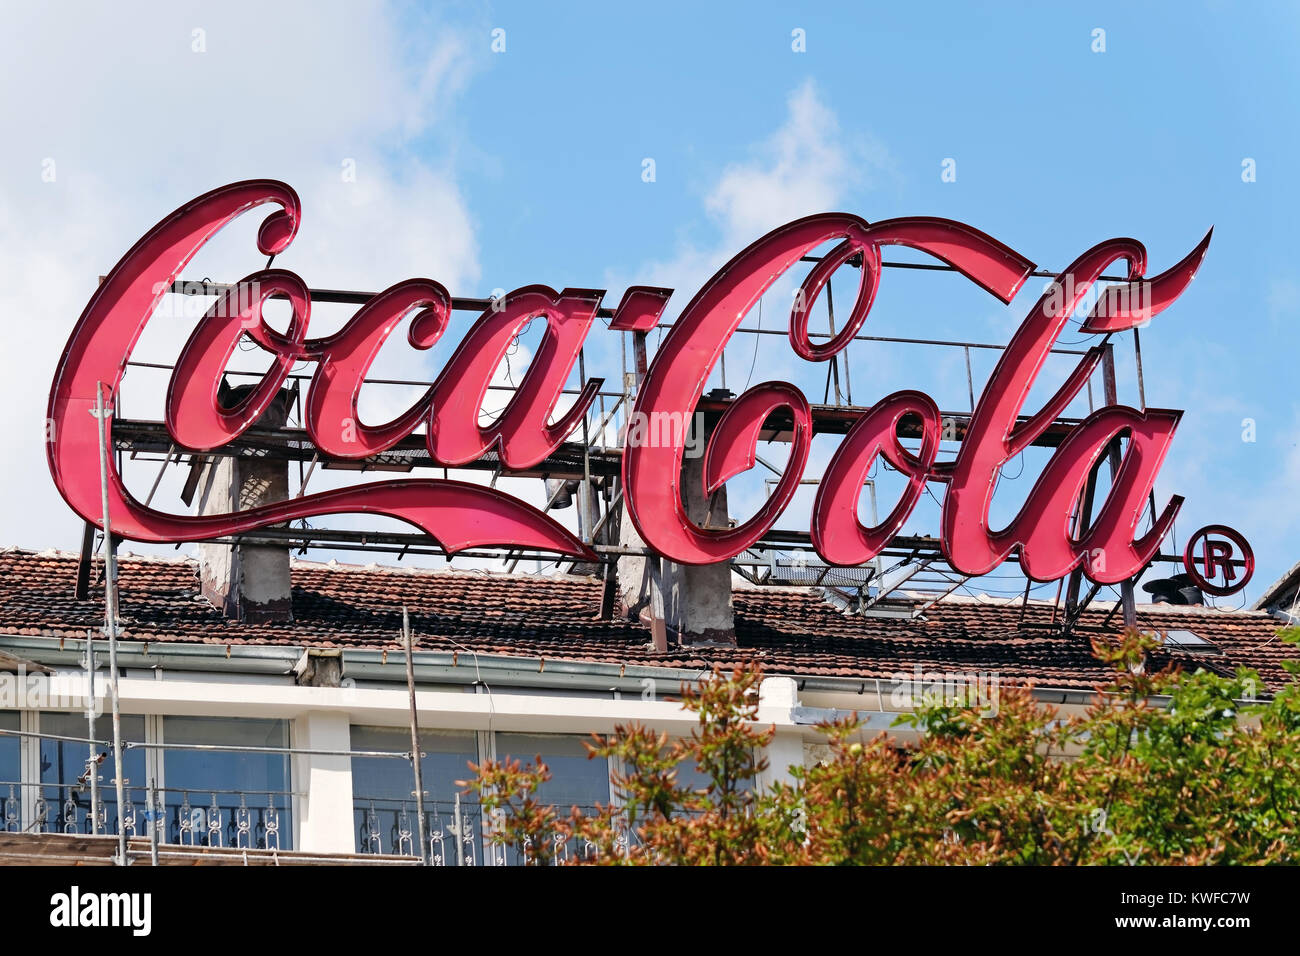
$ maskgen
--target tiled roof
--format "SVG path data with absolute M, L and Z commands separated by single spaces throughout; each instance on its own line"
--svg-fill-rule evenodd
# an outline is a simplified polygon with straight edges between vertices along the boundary
M 917 620 L 843 615 L 808 589 L 742 588 L 733 592 L 738 648 L 700 647 L 652 651 L 648 629 L 639 623 L 598 620 L 602 584 L 591 579 L 293 562 L 293 622 L 253 625 L 227 620 L 200 595 L 195 561 L 124 556 L 119 563 L 119 602 L 125 639 L 136 641 L 393 649 L 405 604 L 421 649 L 462 650 L 554 660 L 586 661 L 701 669 L 759 656 L 769 673 L 869 680 L 922 670 L 996 671 L 1004 683 L 1054 688 L 1088 688 L 1107 681 L 1107 671 L 1090 654 L 1088 633 L 1061 636 L 1052 626 L 1052 603 L 950 597 Z M 79 638 L 102 625 L 102 590 L 80 603 L 73 598 L 77 561 L 75 553 L 0 550 L 0 650 L 4 634 Z M 1191 669 L 1200 666 L 1229 674 L 1238 666 L 1254 667 L 1271 687 L 1289 680 L 1279 663 L 1300 653 L 1276 639 L 1278 622 L 1263 612 L 1141 605 L 1138 624 L 1150 630 L 1190 629 L 1223 653 L 1199 656 L 1172 650 L 1169 656 Z M 1102 628 L 1110 607 L 1085 612 L 1083 627 Z M 1117 613 L 1104 630 L 1118 633 Z

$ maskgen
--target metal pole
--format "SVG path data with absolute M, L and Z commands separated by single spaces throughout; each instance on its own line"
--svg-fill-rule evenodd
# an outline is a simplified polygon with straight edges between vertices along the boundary
M 838 356 L 832 356 L 829 365 L 823 403 L 827 403 L 833 378 L 835 393 L 835 403 L 838 407 L 842 402 L 840 384 Z M 833 309 L 833 297 L 830 291 L 830 281 L 828 277 L 827 288 L 828 316 L 830 336 L 834 336 L 836 332 Z
M 88 756 L 87 770 L 91 797 L 91 835 L 98 835 L 99 831 L 100 796 L 99 797 L 98 774 L 99 766 L 95 730 L 95 679 L 94 675 L 95 665 L 93 645 L 93 634 L 88 631 L 86 650 L 87 684 Z
M 975 408 L 975 398 L 973 388 L 973 382 L 970 347 L 965 345 L 964 349 L 966 371 L 968 383 L 968 391 L 971 411 L 974 412 Z
M 1105 399 L 1108 406 L 1114 406 L 1118 404 L 1113 344 L 1106 343 L 1102 364 Z M 1121 582 L 1121 600 L 1125 628 L 1136 628 L 1136 604 L 1134 586 L 1135 579 L 1131 578 Z M 1110 443 L 1108 453 L 1112 482 L 1118 476 L 1122 463 L 1122 457 L 1118 439 Z
M 402 625 L 403 633 L 403 641 L 406 653 L 406 676 L 409 694 L 412 759 L 414 771 L 415 796 L 417 809 L 418 832 L 420 844 L 420 858 L 427 866 L 429 849 L 427 842 L 426 819 L 422 778 L 421 753 L 418 731 L 418 723 L 413 664 L 413 640 L 409 623 L 409 612 L 404 604 Z
M 106 605 L 105 610 L 105 630 L 109 643 L 109 672 L 112 714 L 114 763 L 114 780 L 116 793 L 118 820 L 118 865 L 128 866 L 126 833 L 122 823 L 125 807 L 119 693 L 119 678 L 117 664 L 117 623 L 116 566 L 112 540 L 108 486 L 109 451 L 108 446 L 108 414 L 104 405 L 103 383 L 97 384 L 97 402 L 95 414 L 98 420 L 104 552 Z
M 848 358 L 847 345 L 844 354 L 844 371 L 846 398 L 848 404 L 853 405 L 851 382 L 851 363 Z M 834 334 L 835 330 L 833 307 L 833 296 L 831 279 L 828 275 L 826 290 L 831 333 Z
M 594 539 L 594 533 L 589 530 L 589 518 L 591 490 L 590 455 L 590 441 L 588 421 L 589 410 L 583 412 L 582 427 L 583 449 L 583 479 L 579 490 L 578 513 L 578 522 L 579 536 L 585 544 L 590 544 Z M 585 371 L 585 351 L 580 349 L 578 358 L 579 362 L 579 381 L 585 386 L 587 381 Z
M 149 812 L 146 816 L 150 832 L 150 846 L 151 866 L 159 866 L 159 828 L 162 823 L 162 816 L 157 798 L 156 781 L 151 777 L 149 789 Z
M 453 819 L 453 831 L 456 846 L 457 866 L 462 868 L 465 864 L 463 830 L 464 821 L 461 810 L 461 798 L 458 791 L 454 796 Z
M 1136 371 L 1140 405 L 1140 411 L 1146 411 L 1146 405 L 1142 359 L 1139 328 L 1133 327 L 1133 334 Z
M 635 331 L 633 340 L 636 382 L 638 389 L 648 370 L 648 364 L 647 333 L 642 331 Z

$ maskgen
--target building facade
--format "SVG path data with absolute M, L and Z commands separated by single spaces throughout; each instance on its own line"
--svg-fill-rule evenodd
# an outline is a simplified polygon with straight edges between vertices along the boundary
M 430 857 L 445 865 L 510 864 L 518 856 L 488 845 L 482 811 L 462 790 L 471 765 L 496 758 L 544 759 L 554 774 L 541 796 L 563 809 L 618 802 L 605 761 L 589 759 L 583 740 L 621 725 L 644 724 L 674 735 L 689 735 L 696 722 L 677 702 L 681 686 L 722 668 L 757 659 L 764 668 L 758 720 L 775 728 L 762 786 L 819 757 L 819 721 L 850 710 L 865 715 L 867 735 L 885 730 L 935 688 L 966 687 L 983 706 L 995 707 L 1001 689 L 1029 686 L 1046 704 L 1080 708 L 1109 676 L 1089 652 L 1091 639 L 1121 631 L 1114 606 L 1097 603 L 1063 634 L 1054 602 L 951 597 L 920 612 L 845 613 L 816 588 L 738 588 L 731 593 L 731 640 L 683 642 L 679 635 L 659 647 L 651 624 L 628 614 L 601 617 L 604 584 L 596 577 L 497 574 L 290 562 L 288 616 L 263 621 L 233 618 L 207 597 L 200 562 L 122 556 L 118 579 L 123 808 L 117 802 L 108 708 L 102 565 L 92 566 L 89 593 L 78 600 L 78 554 L 10 549 L 0 555 L 0 827 L 8 834 L 150 833 L 166 846 L 314 853 L 328 858 L 418 856 L 402 609 L 410 618 Z M 1286 680 L 1277 618 L 1267 612 L 1163 605 L 1139 605 L 1138 626 L 1165 637 L 1161 661 L 1227 673 L 1249 665 L 1272 687 Z M 87 763 L 93 751 L 98 763 L 99 826 L 94 826 Z M 93 643 L 94 675 L 86 671 L 88 641 Z

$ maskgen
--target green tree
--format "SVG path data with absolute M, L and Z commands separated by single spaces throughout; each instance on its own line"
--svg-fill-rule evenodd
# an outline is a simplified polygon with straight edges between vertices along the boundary
M 677 741 L 641 726 L 623 727 L 588 744 L 591 756 L 613 760 L 621 806 L 561 818 L 534 798 L 549 772 L 544 765 L 486 764 L 470 785 L 498 821 L 493 840 L 523 849 L 530 862 L 555 862 L 555 834 L 595 853 L 568 855 L 567 861 L 606 864 L 1019 864 L 1090 865 L 1300 863 L 1295 838 L 1300 809 L 1300 694 L 1294 681 L 1261 700 L 1262 680 L 1248 669 L 1228 678 L 1204 671 L 1149 670 L 1157 639 L 1131 631 L 1119 640 L 1094 642 L 1094 652 L 1115 674 L 1082 714 L 1042 705 L 1025 689 L 1002 690 L 995 714 L 959 701 L 937 702 L 899 720 L 923 733 L 910 745 L 887 733 L 867 739 L 856 716 L 822 726 L 830 756 L 811 767 L 791 767 L 792 782 L 760 792 L 756 780 L 766 765 L 754 754 L 771 740 L 773 729 L 756 726 L 759 667 L 720 672 L 683 693 L 682 705 L 698 717 L 691 736 Z M 678 780 L 683 765 L 697 767 L 707 785 L 693 790 Z M 1296 644 L 1300 631 L 1288 630 L 1281 639 Z

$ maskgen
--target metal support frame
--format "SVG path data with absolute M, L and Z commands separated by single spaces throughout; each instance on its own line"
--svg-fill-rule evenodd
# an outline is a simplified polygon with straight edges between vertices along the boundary
M 622 508 L 621 447 L 609 447 L 604 436 L 611 420 L 630 406 L 649 365 L 648 331 L 632 332 L 634 371 L 629 375 L 625 333 L 623 392 L 599 392 L 599 414 L 590 411 L 581 422 L 581 440 L 564 443 L 549 459 L 526 471 L 506 471 L 493 453 L 466 468 L 491 471 L 493 483 L 502 477 L 581 479 L 579 534 L 600 556 L 605 587 L 601 614 L 612 613 L 613 560 L 628 549 L 595 543 L 611 517 Z M 290 373 L 299 414 L 298 427 L 271 431 L 252 427 L 226 449 L 200 454 L 176 446 L 162 422 L 114 420 L 109 450 L 140 460 L 162 462 L 149 494 L 151 499 L 167 467 L 189 460 L 192 474 L 183 497 L 191 499 L 200 468 L 211 457 L 226 455 L 279 458 L 298 462 L 300 496 L 316 468 L 399 471 L 441 466 L 430 458 L 422 435 L 411 435 L 386 452 L 361 461 L 335 460 L 314 448 L 301 424 L 301 387 L 312 374 Z M 308 527 L 304 520 L 298 528 L 269 528 L 216 541 L 222 543 L 258 542 L 294 547 L 302 554 L 311 548 L 417 554 L 442 554 L 424 535 L 398 532 L 356 532 Z M 853 405 L 850 362 L 830 361 L 823 405 L 813 408 L 813 434 L 845 434 L 868 408 Z M 867 335 L 860 332 L 849 341 L 962 348 L 971 410 L 976 405 L 971 354 L 976 348 L 1001 352 L 1006 345 L 984 342 Z M 881 557 L 912 556 L 916 561 L 945 565 L 938 543 L 901 535 Z M 1096 595 L 1096 586 L 1080 601 L 1082 569 L 1072 572 L 1066 592 L 1066 620 L 1073 623 Z M 315 289 L 309 291 L 316 302 L 361 305 L 373 299 L 374 292 Z M 464 556 L 502 559 L 512 571 L 521 559 L 551 560 L 555 557 L 509 549 L 480 548 Z M 178 294 L 216 296 L 230 289 L 229 284 L 177 280 L 170 291 Z M 789 441 L 792 422 L 778 411 L 765 422 L 758 438 L 768 441 Z M 1053 422 L 1033 444 L 1055 448 L 1073 430 L 1078 420 L 1062 418 Z M 77 597 L 88 597 L 93 530 L 88 530 L 78 571 Z M 1076 534 L 1090 522 L 1097 476 L 1094 469 L 1076 515 Z M 808 547 L 800 534 L 775 530 L 761 541 L 763 548 Z M 1107 403 L 1116 401 L 1113 345 L 1106 341 L 1103 372 Z M 954 439 L 964 440 L 971 412 L 942 413 Z M 883 262 L 885 268 L 956 273 L 950 265 L 933 263 Z M 826 290 L 828 332 L 809 332 L 810 338 L 830 339 L 836 335 L 833 294 L 829 281 Z M 732 400 L 705 398 L 697 410 L 715 421 L 729 408 Z M 1121 584 L 1121 602 L 1127 623 L 1135 622 L 1134 581 Z M 482 312 L 492 307 L 492 300 L 459 297 L 452 300 L 453 310 Z M 1140 401 L 1145 405 L 1140 335 L 1135 328 L 1133 339 Z M 761 575 L 742 556 L 732 563 L 738 573 L 757 581 Z M 764 328 L 737 328 L 737 334 L 786 336 L 784 328 Z M 428 381 L 368 378 L 370 384 L 428 386 Z M 586 379 L 585 352 L 578 353 L 579 386 L 564 393 L 577 395 Z M 1118 440 L 1107 451 L 1113 475 L 1123 458 Z M 917 438 L 916 423 L 910 419 L 899 422 L 899 437 Z M 172 365 L 131 361 L 128 366 L 171 372 Z M 1076 348 L 1053 348 L 1053 355 L 1082 356 L 1087 352 Z M 585 504 L 593 493 L 600 504 L 592 518 Z M 261 372 L 230 370 L 232 376 L 261 377 Z M 1032 276 L 1055 279 L 1057 273 L 1039 269 Z M 1102 275 L 1102 281 L 1127 282 L 1127 277 Z M 598 316 L 613 318 L 614 309 L 599 308 Z M 661 332 L 672 328 L 671 321 L 655 325 Z M 816 264 L 822 257 L 808 255 L 801 260 Z M 846 264 L 861 269 L 861 257 Z M 1176 560 L 1176 556 L 1160 556 L 1156 560 Z
M 1112 406 L 1118 404 L 1113 345 L 1107 342 L 1104 347 L 1102 363 L 1104 391 L 1106 403 Z M 1133 628 L 1137 625 L 1135 591 L 1135 577 L 1121 582 L 1121 602 L 1125 629 Z M 1122 456 L 1118 441 L 1112 441 L 1108 449 L 1108 456 L 1112 480 L 1116 480 L 1122 463 Z

